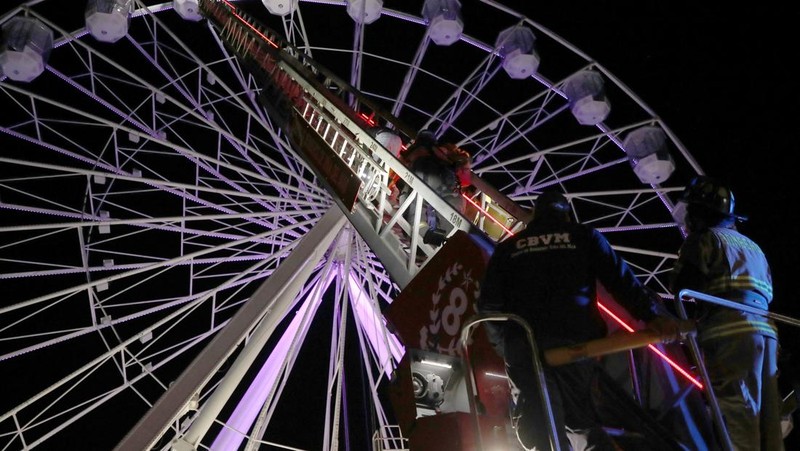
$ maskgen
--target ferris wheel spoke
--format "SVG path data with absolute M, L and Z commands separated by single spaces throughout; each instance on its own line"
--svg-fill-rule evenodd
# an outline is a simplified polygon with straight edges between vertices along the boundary
M 11 142 L 0 158 L 0 292 L 11 294 L 0 308 L 0 360 L 16 385 L 0 403 L 0 448 L 44 447 L 84 432 L 100 420 L 119 425 L 98 448 L 110 448 L 140 419 L 159 409 L 160 398 L 180 399 L 170 412 L 160 411 L 161 444 L 182 439 L 202 447 L 227 441 L 253 450 L 262 444 L 289 449 L 321 449 L 342 440 L 345 426 L 355 426 L 354 403 L 373 426 L 365 443 L 382 437 L 382 444 L 403 445 L 383 391 L 401 364 L 406 349 L 383 314 L 401 291 L 375 242 L 343 223 L 331 245 L 306 242 L 308 236 L 321 236 L 320 223 L 340 205 L 320 173 L 295 148 L 297 131 L 286 128 L 263 101 L 270 82 L 252 71 L 251 62 L 220 36 L 214 24 L 180 3 L 136 0 L 124 32 L 116 42 L 104 43 L 48 0 L 25 0 L 27 5 L 0 18 L 2 24 L 18 16 L 36 20 L 55 33 L 54 45 L 38 79 L 24 83 L 0 74 L 1 136 Z M 700 168 L 659 116 L 608 70 L 555 33 L 494 0 L 463 5 L 465 29 L 448 45 L 437 42 L 433 22 L 408 2 L 381 8 L 379 22 L 372 26 L 343 0 L 273 1 L 284 12 L 267 12 L 265 2 L 230 2 L 243 16 L 251 14 L 294 46 L 288 53 L 311 58 L 326 71 L 304 62 L 288 72 L 303 77 L 301 66 L 325 77 L 318 81 L 355 114 L 346 129 L 358 135 L 348 143 L 360 151 L 372 119 L 390 112 L 398 121 L 387 125 L 407 141 L 424 128 L 470 152 L 477 195 L 469 200 L 478 208 L 513 204 L 520 212 L 533 207 L 542 190 L 554 187 L 568 195 L 578 220 L 602 231 L 643 282 L 662 292 L 682 232 L 672 216 L 673 200 L 688 179 Z M 634 132 L 650 127 L 663 133 L 675 172 L 668 180 L 646 181 L 626 142 Z M 608 116 L 592 124 L 570 96 L 584 78 L 603 84 L 603 93 L 592 92 L 593 107 L 614 107 Z M 285 419 L 308 414 L 298 393 L 325 399 L 307 434 L 286 434 Z M 407 228 L 388 194 L 374 210 Z M 392 227 L 376 227 L 391 248 L 405 252 Z M 259 292 L 290 272 L 288 291 Z M 384 184 L 383 161 L 368 160 L 370 171 Z M 230 327 L 240 312 L 254 312 L 256 302 L 266 309 L 241 322 Z M 270 324 L 273 336 L 263 343 L 255 324 Z M 244 353 L 260 354 L 246 370 L 236 361 Z M 308 267 L 297 264 L 299 249 L 315 257 Z M 436 252 L 424 246 L 426 259 Z

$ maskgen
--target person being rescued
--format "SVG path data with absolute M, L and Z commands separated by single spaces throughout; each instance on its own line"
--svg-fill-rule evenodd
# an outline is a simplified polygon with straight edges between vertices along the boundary
M 471 185 L 470 154 L 452 143 L 439 143 L 432 132 L 423 129 L 409 147 L 399 153 L 399 158 L 418 177 L 444 200 L 454 207 L 460 212 L 464 212 L 465 203 L 461 194 L 463 190 Z M 437 213 L 426 201 L 423 210 L 425 224 L 421 224 L 420 232 L 423 236 L 423 243 L 437 246 L 442 245 L 446 239 L 449 229 L 441 214 Z M 398 201 L 401 205 L 412 192 L 412 188 L 398 179 L 399 190 Z M 413 209 L 409 208 L 404 216 L 410 224 L 413 217 Z

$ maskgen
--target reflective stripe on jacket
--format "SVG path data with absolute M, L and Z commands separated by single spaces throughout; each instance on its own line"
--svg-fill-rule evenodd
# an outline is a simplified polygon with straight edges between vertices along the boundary
M 672 273 L 672 291 L 676 293 L 682 289 L 687 288 L 732 301 L 752 306 L 758 305 L 765 309 L 773 297 L 772 282 L 770 268 L 763 252 L 757 244 L 734 229 L 730 228 L 715 227 L 689 235 L 680 250 L 678 259 Z M 774 324 L 763 316 L 752 314 L 742 314 L 738 311 L 730 314 L 719 314 L 720 309 L 710 307 L 711 313 L 701 326 L 699 333 L 699 339 L 720 338 L 744 332 L 773 336 L 777 335 Z
M 774 323 L 762 316 L 731 311 L 727 312 L 718 311 L 711 314 L 706 322 L 705 327 L 702 327 L 697 336 L 701 342 L 706 340 L 723 338 L 742 333 L 757 333 L 761 335 L 777 338 L 777 329 Z

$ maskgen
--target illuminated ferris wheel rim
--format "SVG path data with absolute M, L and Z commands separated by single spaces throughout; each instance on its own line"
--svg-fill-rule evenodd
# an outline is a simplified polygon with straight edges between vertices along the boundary
M 296 240 L 310 229 L 316 219 L 321 216 L 325 208 L 331 205 L 320 188 L 313 183 L 310 174 L 306 173 L 286 185 L 284 193 L 295 192 L 311 196 L 304 205 L 301 199 L 293 199 L 295 211 L 283 215 L 290 219 L 298 218 L 293 226 L 287 226 L 288 230 L 286 237 L 278 235 L 269 235 L 269 231 L 263 236 L 246 227 L 256 219 L 259 224 L 266 225 L 270 219 L 269 215 L 256 211 L 247 212 L 230 210 L 231 206 L 219 201 L 210 205 L 219 212 L 213 214 L 205 213 L 197 218 L 186 215 L 187 223 L 198 223 L 203 220 L 234 219 L 242 219 L 243 221 L 230 226 L 230 230 L 221 231 L 215 230 L 206 230 L 196 233 L 198 244 L 207 244 L 200 242 L 199 238 L 214 238 L 222 241 L 226 244 L 215 243 L 215 250 L 220 250 L 228 245 L 235 246 L 240 243 L 254 243 L 263 244 L 274 243 L 278 245 L 282 242 L 285 247 L 281 248 L 277 245 L 273 255 L 266 252 L 253 252 L 246 249 L 237 250 L 238 256 L 231 255 L 210 257 L 202 262 L 210 265 L 224 263 L 235 263 L 236 260 L 253 262 L 248 268 L 253 274 L 243 279 L 237 280 L 233 278 L 226 282 L 217 282 L 207 294 L 213 297 L 226 290 L 233 289 L 247 282 L 252 282 L 269 277 L 272 273 L 272 269 L 269 265 L 276 264 L 281 260 L 282 256 L 296 245 Z M 488 174 L 498 170 L 504 170 L 506 165 L 518 162 L 523 168 L 508 172 L 522 172 L 533 164 L 538 162 L 545 161 L 547 156 L 558 153 L 559 147 L 568 147 L 574 142 L 585 142 L 596 139 L 596 135 L 610 134 L 608 130 L 597 125 L 595 133 L 588 137 L 583 136 L 556 146 L 540 149 L 533 155 L 516 156 L 503 159 L 490 165 L 490 160 L 483 160 L 477 163 L 475 170 L 477 174 Z M 656 188 L 650 187 L 614 188 L 580 191 L 571 191 L 566 194 L 574 200 L 591 199 L 596 203 L 604 203 L 607 196 L 634 197 L 648 195 L 655 192 L 669 194 L 674 192 L 681 188 L 674 186 L 670 187 Z M 197 182 L 194 186 L 198 193 L 203 192 L 229 196 L 228 200 L 238 197 L 253 200 L 253 205 L 268 203 L 275 206 L 275 211 L 280 211 L 277 197 L 256 191 L 237 194 L 236 189 L 222 189 L 218 187 L 207 187 L 202 183 Z M 256 166 L 258 170 L 249 167 L 243 168 L 231 163 L 227 165 L 229 169 L 236 169 L 242 175 L 251 176 L 261 182 L 265 182 L 269 180 L 257 171 L 274 167 L 278 171 L 292 171 L 301 170 L 302 165 L 292 166 L 282 161 L 273 165 Z M 601 227 L 601 230 L 612 231 L 633 232 L 639 229 L 662 228 L 674 228 L 674 224 L 670 223 L 669 218 L 659 222 L 646 222 L 642 224 L 623 224 Z M 420 69 L 419 74 L 435 78 L 452 89 L 461 88 L 463 83 L 456 82 L 401 59 L 386 56 L 386 60 L 391 60 L 393 64 L 408 68 Z M 120 346 L 127 346 L 135 344 L 148 336 L 147 330 L 156 330 L 165 322 L 153 322 L 141 332 L 141 336 L 125 339 L 124 345 L 116 346 L 97 355 L 98 358 L 110 358 L 120 351 Z M 674 256 L 668 252 L 646 248 L 617 245 L 616 247 L 632 254 L 641 254 L 667 261 Z M 535 200 L 537 189 L 549 183 L 557 183 L 556 178 L 544 183 L 536 183 L 519 192 L 512 193 L 515 199 L 521 201 L 531 201 Z M 376 289 L 369 295 L 390 301 L 392 294 L 384 275 L 371 274 L 376 277 L 384 277 L 383 284 L 376 283 L 371 289 Z M 364 280 L 367 274 L 376 268 L 378 263 L 369 254 L 369 250 L 364 249 L 361 255 L 369 260 L 360 268 L 351 269 Z M 91 332 L 97 332 L 100 328 L 96 325 L 101 323 L 105 331 L 113 327 L 122 327 L 120 317 L 109 315 L 111 323 L 103 323 L 104 317 L 98 319 L 98 323 L 83 330 L 80 334 L 87 335 Z M 460 144 L 477 148 L 490 147 L 469 133 L 462 130 L 469 130 L 464 127 L 460 128 L 454 125 L 452 129 L 457 129 L 464 135 Z M 132 219 L 122 220 L 118 225 L 130 225 L 136 222 L 142 222 L 155 224 L 161 221 L 172 222 L 178 222 L 182 220 L 180 216 L 156 217 L 149 219 Z M 108 281 L 112 290 L 117 290 L 116 279 L 97 278 L 93 275 L 110 269 L 101 269 L 99 265 L 88 269 L 92 274 L 92 287 L 99 287 Z M 512 115 L 507 111 L 495 108 L 481 98 L 473 97 L 477 99 L 475 104 L 481 104 L 491 110 L 493 116 L 490 120 L 505 119 Z M 74 39 L 89 39 L 84 28 L 75 33 L 75 38 L 63 39 L 57 41 L 59 51 L 69 47 Z M 490 53 L 491 47 L 473 38 L 463 37 L 462 39 L 472 48 L 486 54 Z M 423 25 L 423 21 L 407 13 L 388 11 L 387 16 L 398 16 L 403 19 L 403 23 L 412 23 L 416 25 Z M 186 264 L 179 265 L 186 267 L 193 261 L 200 262 L 201 252 L 212 252 L 210 251 L 199 251 L 194 254 L 184 251 L 176 257 L 185 260 Z M 173 189 L 187 189 L 187 186 L 171 180 L 162 180 L 161 184 L 164 194 Z M 192 111 L 192 107 L 183 99 L 175 96 L 167 96 L 168 100 L 181 106 L 184 111 Z M 594 171 L 602 171 L 606 166 L 598 166 L 587 171 L 572 171 L 571 176 L 576 178 Z M 547 92 L 554 91 L 559 98 L 563 98 L 562 93 L 555 91 L 553 83 L 543 83 L 544 78 L 540 77 L 535 80 L 540 84 L 547 86 Z M 233 142 L 239 145 L 245 145 L 245 141 L 215 125 L 220 133 L 230 135 Z M 118 181 L 133 182 L 141 181 L 142 178 L 134 175 L 122 175 L 117 177 Z M 148 8 L 152 11 L 168 11 L 172 6 L 167 3 L 160 3 Z M 333 47 L 317 46 L 309 46 L 316 53 L 323 53 L 329 50 L 343 52 Z M 321 3 L 331 6 L 345 6 L 344 2 L 301 2 L 301 6 L 312 5 L 316 3 Z M 133 131 L 140 138 L 160 143 L 159 139 L 153 139 L 154 134 Z M 222 161 L 213 159 L 189 152 L 184 155 L 197 157 L 209 164 Z M 148 18 L 152 16 L 143 9 L 138 9 L 135 13 L 135 18 Z M 264 151 L 279 151 L 283 148 L 278 143 L 263 147 Z M 237 299 L 224 304 L 223 308 L 232 309 L 243 300 Z M 425 113 L 431 109 L 414 107 L 409 103 L 405 103 L 407 109 Z M 216 324 L 214 328 L 201 332 L 206 336 L 212 336 L 214 332 L 219 331 L 220 324 Z M 185 152 L 188 146 L 178 145 L 167 141 L 166 147 L 179 147 L 181 152 Z M 83 176 L 93 176 L 112 175 L 81 170 Z M 658 274 L 658 267 L 655 271 L 648 267 L 636 267 L 648 274 Z M 627 164 L 623 157 L 611 161 L 618 166 L 623 166 Z M 73 286 L 74 293 L 86 292 L 87 286 Z M 86 247 L 87 253 L 92 254 L 102 250 L 93 244 L 92 248 Z M 164 257 L 156 254 L 147 255 L 146 251 L 142 253 L 142 257 L 157 259 Z M 52 291 L 44 295 L 52 299 L 62 295 L 56 291 Z M 85 266 L 78 266 L 71 270 L 79 273 L 88 271 Z M 163 304 L 159 304 L 154 310 L 166 307 L 168 298 L 164 294 Z M 380 53 L 363 52 L 364 56 L 371 57 L 381 57 Z M 133 206 L 132 200 L 120 200 L 121 204 L 128 207 Z M 254 107 L 247 114 L 255 118 L 260 118 Z M 132 270 L 127 277 L 134 283 L 143 283 L 134 279 Z M 43 146 L 52 145 L 45 140 L 40 140 L 39 144 Z M 179 302 L 189 307 L 189 297 Z M 238 226 L 243 232 L 238 235 L 232 233 Z M 150 227 L 155 239 L 158 227 Z M 16 86 L 12 89 L 12 84 L 7 83 L 4 89 L 15 90 Z M 135 71 L 124 69 L 131 76 L 136 76 Z M 205 294 L 196 293 L 192 299 L 198 299 Z M 208 117 L 202 118 L 205 124 L 211 123 Z M 382 93 L 374 92 L 375 98 L 381 98 Z M 23 92 L 28 89 L 23 86 L 16 92 Z M 165 260 L 160 263 L 163 267 L 169 266 L 164 262 L 172 262 Z M 418 80 L 424 80 L 420 78 L 415 80 L 412 84 L 419 86 Z M 524 19 L 525 23 L 535 26 L 530 20 Z M 621 139 L 613 141 L 615 145 L 619 146 Z M 123 264 L 116 262 L 115 267 L 122 268 Z M 206 61 L 198 66 L 208 67 Z M 273 181 L 277 185 L 280 179 L 276 177 Z M 58 102 L 62 106 L 67 106 L 67 102 Z M 154 84 L 144 83 L 145 86 L 158 86 Z M 302 188 L 291 184 L 302 183 Z M 340 257 L 347 254 L 331 253 Z M 108 51 L 113 54 L 113 47 L 109 47 Z M 41 2 L 29 2 L 29 6 Z M 349 52 L 356 53 L 354 49 L 350 47 Z M 618 205 L 608 202 L 616 209 Z M 564 42 L 559 41 L 561 46 L 566 46 Z M 251 90 L 259 87 L 249 86 Z M 176 232 L 183 229 L 173 228 Z M 620 131 L 614 129 L 614 135 Z M 190 210 L 186 210 L 181 213 L 186 214 Z M 593 66 L 601 71 L 600 66 Z M 184 117 L 195 117 L 190 114 Z M 170 320 L 178 316 L 170 316 Z M 221 169 L 227 166 L 221 164 Z M 280 217 L 278 212 L 274 217 Z M 221 269 L 220 274 L 226 272 Z M 78 213 L 79 216 L 87 213 Z M 643 122 L 653 123 L 649 120 Z M 130 319 L 135 319 L 133 314 Z M 137 358 L 143 357 L 137 354 Z M 107 124 L 113 125 L 112 121 Z M 255 149 L 254 145 L 249 147 Z M 142 214 L 146 213 L 143 209 Z
M 519 28 L 524 24 L 555 41 L 561 46 L 583 59 L 588 67 L 599 72 L 621 89 L 624 94 L 635 101 L 638 106 L 651 117 L 646 122 L 657 126 L 667 134 L 668 139 L 696 171 L 700 172 L 699 166 L 677 138 L 649 107 L 632 91 L 599 63 L 558 35 L 531 19 L 515 12 L 493 0 L 481 0 L 482 3 L 512 16 L 521 21 L 512 28 Z M 200 20 L 199 10 L 193 9 L 189 17 L 185 11 L 188 4 L 194 8 L 197 2 L 193 0 L 155 3 L 132 10 L 130 18 L 175 9 L 188 20 Z M 265 1 L 264 5 L 269 11 L 269 6 L 274 3 L 281 3 L 280 7 L 272 6 L 281 10 L 281 14 L 290 13 L 290 20 L 299 20 L 301 29 L 305 28 L 301 14 L 297 14 L 300 3 L 347 7 L 349 14 L 350 2 L 345 0 L 296 0 L 292 3 Z M 379 8 L 379 16 L 384 15 L 426 27 L 430 22 L 425 18 L 406 12 L 384 8 L 380 4 L 370 6 Z M 500 56 L 500 42 L 493 46 L 465 34 L 461 34 L 458 39 L 487 53 Z M 552 90 L 561 96 L 565 96 L 564 92 L 553 82 L 534 70 L 530 76 L 547 88 Z M 54 49 L 88 33 L 88 29 L 84 27 L 54 42 Z M 3 17 L 2 23 L 28 8 L 45 0 L 29 0 L 22 6 L 18 6 Z M 304 47 L 310 52 L 314 50 L 341 51 L 342 49 L 309 44 L 305 42 Z M 364 56 L 384 58 L 381 54 L 373 54 L 355 47 L 349 50 Z M 596 123 L 597 128 L 605 134 L 611 131 L 602 123 Z M 405 66 L 414 65 L 398 60 L 392 60 L 392 63 Z M 370 1 L 357 2 L 353 5 L 362 6 Z M 426 71 L 421 67 L 413 67 L 413 71 Z M 622 140 L 615 140 L 616 144 L 622 148 Z M 488 169 L 476 168 L 477 174 Z M 493 112 L 502 118 L 503 113 L 499 111 Z M 230 0 L 232 4 L 238 3 L 242 0 Z M 451 83 L 444 78 L 439 78 L 442 82 Z M 436 74 L 428 73 L 428 75 L 438 78 Z M 301 35 L 300 40 L 307 39 Z M 511 31 L 511 27 L 503 32 Z

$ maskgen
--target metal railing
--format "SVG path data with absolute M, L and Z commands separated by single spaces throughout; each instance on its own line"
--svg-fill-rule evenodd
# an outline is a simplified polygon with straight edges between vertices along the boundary
M 794 326 L 800 326 L 800 320 L 783 315 L 752 307 L 736 302 L 688 289 L 680 290 L 675 300 L 676 309 L 683 320 L 688 319 L 683 302 L 691 300 L 711 303 L 720 306 L 762 316 L 773 320 L 777 322 Z M 708 403 L 714 418 L 714 425 L 722 445 L 726 451 L 734 450 L 716 397 L 697 341 L 693 335 L 686 340 L 704 384 L 707 388 L 705 392 Z
M 410 447 L 409 438 L 404 437 L 398 425 L 386 425 L 376 430 L 372 437 L 373 451 L 410 451 Z
M 469 379 L 467 384 L 470 412 L 473 419 L 478 451 L 482 449 L 482 439 L 478 419 L 482 409 L 468 351 L 468 344 L 474 328 L 480 323 L 490 321 L 515 321 L 525 330 L 533 352 L 533 368 L 537 376 L 537 380 L 550 428 L 551 446 L 553 450 L 558 449 L 558 437 L 544 375 L 543 368 L 532 330 L 528 323 L 517 314 L 479 314 L 472 317 L 465 323 L 460 336 L 463 357 Z M 705 396 L 714 421 L 713 421 L 720 447 L 727 451 L 732 451 L 733 447 L 708 375 L 695 334 L 685 334 L 681 340 L 688 346 L 692 357 L 695 361 L 705 387 Z M 781 323 L 800 327 L 800 320 L 793 318 L 691 290 L 682 290 L 676 298 L 677 310 L 683 320 L 688 320 L 688 316 L 682 302 L 689 300 L 701 301 L 766 317 Z M 632 377 L 636 377 L 635 372 Z
M 478 418 L 480 401 L 478 395 L 474 374 L 469 357 L 468 346 L 474 328 L 482 322 L 496 322 L 513 321 L 517 323 L 524 329 L 532 351 L 532 358 L 533 368 L 537 376 L 537 384 L 542 401 L 544 413 L 548 421 L 548 431 L 552 450 L 560 450 L 559 437 L 556 427 L 554 417 L 544 374 L 543 367 L 531 326 L 521 317 L 515 314 L 495 313 L 493 314 L 476 314 L 467 320 L 462 329 L 460 339 L 462 354 L 465 363 L 468 380 L 467 386 L 470 411 L 473 420 L 476 437 L 476 450 L 481 451 L 483 448 L 481 431 Z

